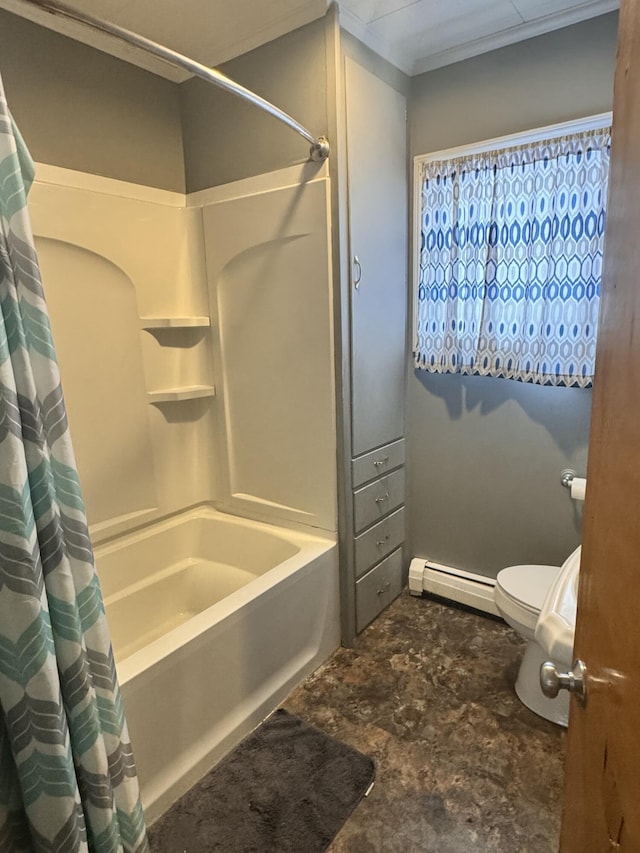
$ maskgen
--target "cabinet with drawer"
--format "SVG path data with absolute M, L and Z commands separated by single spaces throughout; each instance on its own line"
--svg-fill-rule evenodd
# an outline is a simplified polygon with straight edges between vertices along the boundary
M 403 543 L 405 526 L 405 513 L 404 508 L 400 508 L 360 535 L 355 537 L 354 543 L 355 553 L 355 574 L 356 580 L 378 562 Z
M 406 96 L 377 75 L 376 69 L 360 63 L 345 46 L 344 73 L 346 180 L 339 191 L 347 217 L 349 266 L 344 252 L 340 285 L 341 354 L 340 389 L 343 416 L 340 420 L 340 541 L 343 642 L 347 645 L 399 594 L 404 577 L 405 481 L 405 385 L 408 347 L 407 332 L 407 249 Z M 371 147 L 372 138 L 381 143 Z
M 358 632 L 362 631 L 378 614 L 400 594 L 402 587 L 402 550 L 400 547 L 356 582 L 356 627 Z
M 352 460 L 353 516 L 353 550 L 352 554 L 353 576 L 356 582 L 355 597 L 355 631 L 360 632 L 400 593 L 402 585 L 403 549 L 405 534 L 405 512 L 404 505 L 405 496 L 404 440 L 402 439 Z
M 389 472 L 403 465 L 405 460 L 405 441 L 403 439 L 364 455 L 352 461 L 352 486 L 356 488 Z
M 403 504 L 405 491 L 404 469 L 399 469 L 358 490 L 354 494 L 354 533 L 358 533 L 387 515 L 394 509 Z

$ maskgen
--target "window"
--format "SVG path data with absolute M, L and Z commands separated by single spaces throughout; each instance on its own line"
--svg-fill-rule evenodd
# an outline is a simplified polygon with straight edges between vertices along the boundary
M 521 137 L 514 137 L 416 159 L 416 241 L 415 366 L 431 372 L 488 375 L 547 385 L 590 386 L 593 379 L 603 251 L 610 141 L 609 115 L 583 122 L 579 132 L 568 133 L 569 126 L 556 126 Z

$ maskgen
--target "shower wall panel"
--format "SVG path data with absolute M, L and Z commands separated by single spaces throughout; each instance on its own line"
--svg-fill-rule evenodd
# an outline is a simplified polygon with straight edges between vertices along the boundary
M 325 167 L 312 166 L 294 168 L 210 190 L 192 197 L 202 203 L 210 302 L 215 341 L 218 429 L 224 440 L 225 505 L 229 510 L 266 520 L 296 522 L 329 530 L 336 530 L 336 456 L 329 203 L 329 181 Z
M 98 542 L 205 501 L 232 512 L 268 521 L 296 523 L 332 531 L 336 529 L 336 449 L 328 170 L 325 165 L 312 164 L 283 170 L 188 196 L 41 165 L 29 201 L 83 490 L 94 541 Z
M 154 393 L 212 386 L 211 342 L 208 327 L 143 328 L 167 322 L 209 321 L 199 212 L 185 208 L 185 196 L 47 166 L 39 166 L 29 202 L 79 471 L 94 541 L 99 540 L 142 523 L 217 496 L 217 484 L 212 397 L 156 401 Z

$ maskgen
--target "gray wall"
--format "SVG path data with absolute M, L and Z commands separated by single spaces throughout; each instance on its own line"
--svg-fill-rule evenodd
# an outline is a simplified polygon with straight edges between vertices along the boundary
M 581 509 L 569 499 L 568 492 L 559 484 L 560 470 L 572 466 L 582 475 L 586 468 L 591 393 L 584 390 L 526 385 L 507 380 L 482 377 L 439 376 L 411 370 L 408 392 L 408 455 L 411 554 L 493 576 L 505 565 L 523 562 L 559 563 L 578 542 L 581 530 Z M 610 14 L 413 78 L 410 105 L 411 153 L 420 154 L 611 110 L 616 46 L 617 14 Z
M 249 104 L 198 79 L 193 79 L 181 84 L 181 96 L 187 191 L 191 192 L 271 171 L 305 161 L 309 152 L 309 144 L 291 130 Z M 324 19 L 320 19 L 224 64 L 220 69 L 235 80 L 275 104 L 304 125 L 316 136 L 328 134 L 326 31 Z
M 151 186 L 184 192 L 185 183 L 179 96 L 179 86 L 106 54 L 0 9 L 0 67 L 9 105 L 34 159 L 46 163 Z

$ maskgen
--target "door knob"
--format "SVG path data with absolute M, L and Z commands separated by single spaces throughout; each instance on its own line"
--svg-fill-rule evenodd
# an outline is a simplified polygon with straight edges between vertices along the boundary
M 543 694 L 549 698 L 556 698 L 560 690 L 567 690 L 571 693 L 575 694 L 582 704 L 586 704 L 586 666 L 582 660 L 576 660 L 571 671 L 564 673 L 558 672 L 555 664 L 549 660 L 542 664 L 540 670 L 540 683 Z

